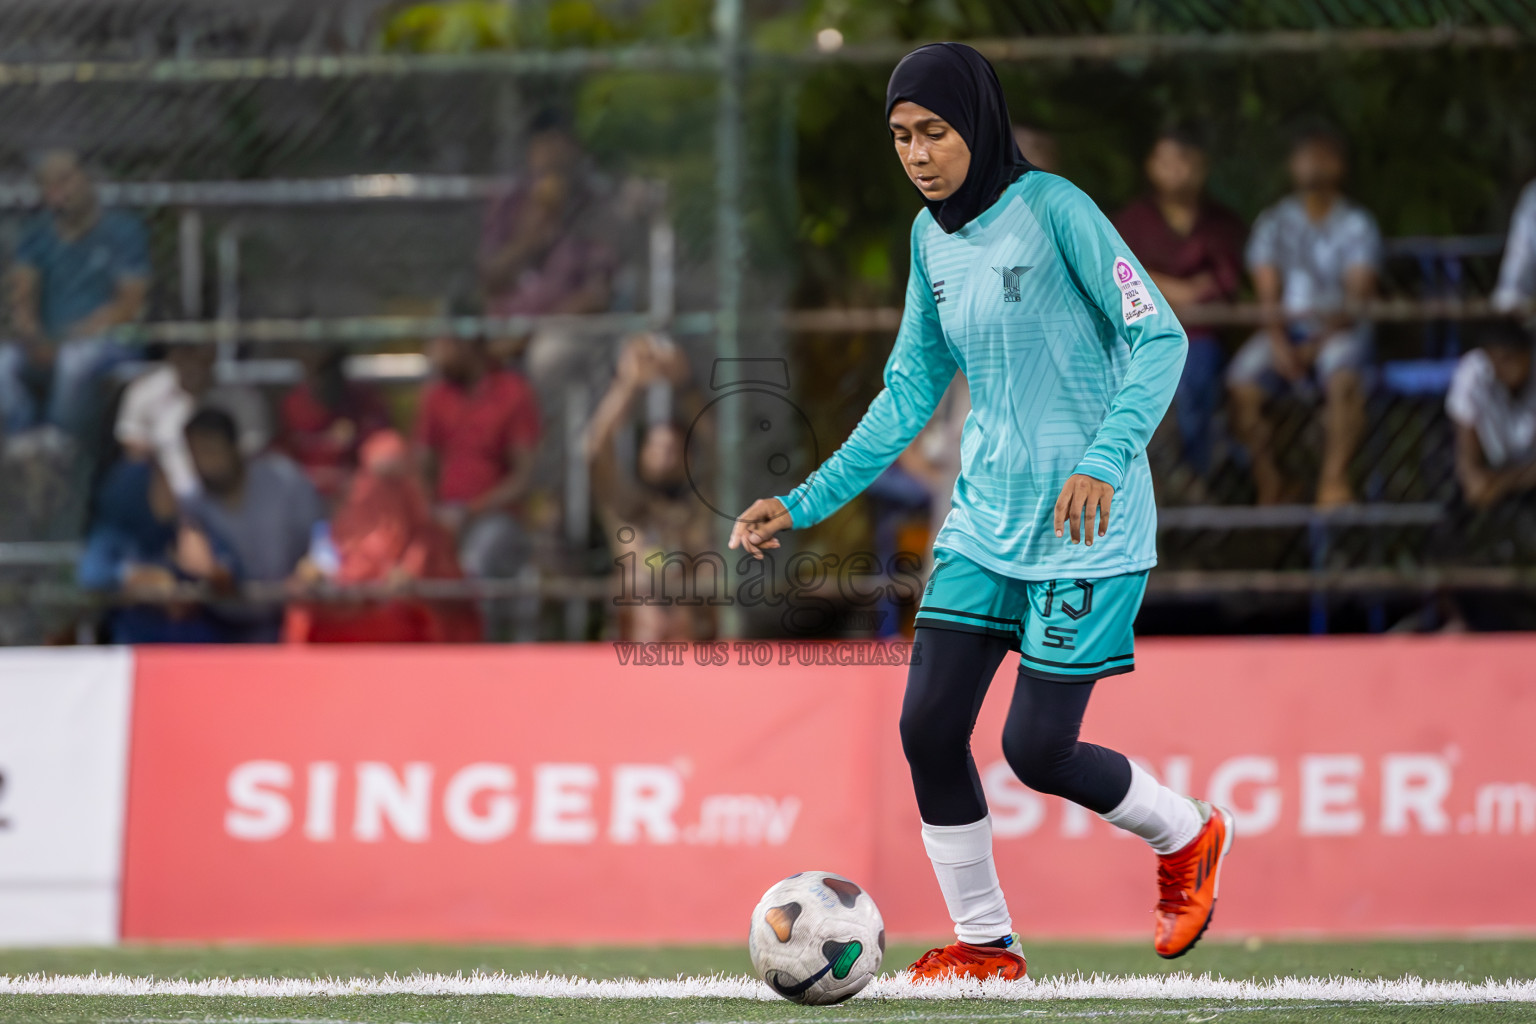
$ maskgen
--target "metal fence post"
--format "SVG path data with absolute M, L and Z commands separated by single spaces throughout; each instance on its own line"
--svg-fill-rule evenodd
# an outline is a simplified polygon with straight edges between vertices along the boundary
M 202 244 L 202 216 L 199 210 L 192 208 L 185 208 L 180 212 L 178 240 L 180 298 L 181 315 L 188 320 L 200 320 L 203 312 L 203 278 L 204 266 Z
M 666 184 L 658 183 L 653 187 L 654 203 L 648 230 L 648 260 L 649 272 L 647 309 L 657 329 L 671 331 L 676 310 L 676 231 L 668 213 Z
M 719 359 L 734 359 L 740 356 L 740 317 L 744 244 L 741 213 L 743 137 L 744 33 L 742 0 L 716 0 L 714 18 L 720 60 L 716 138 L 716 270 L 718 277 L 716 354 Z M 726 401 L 720 405 L 720 421 L 718 425 L 720 490 L 722 505 L 734 514 L 744 506 L 740 485 L 739 458 L 742 432 L 738 404 Z M 742 616 L 734 603 L 722 608 L 722 633 L 728 637 L 740 634 Z
M 584 447 L 588 419 L 590 414 L 590 396 L 587 384 L 581 380 L 566 387 L 564 436 L 565 450 L 565 541 L 569 553 L 575 556 L 580 571 L 586 568 L 587 552 L 590 545 L 589 528 L 592 511 L 590 471 Z M 564 608 L 564 639 L 571 641 L 585 640 L 590 608 L 589 602 L 581 597 L 567 597 Z
M 219 336 L 217 361 L 221 375 L 230 373 L 237 358 L 240 327 L 240 246 L 241 224 L 237 219 L 225 224 L 217 236 L 216 255 L 218 282 L 217 314 Z

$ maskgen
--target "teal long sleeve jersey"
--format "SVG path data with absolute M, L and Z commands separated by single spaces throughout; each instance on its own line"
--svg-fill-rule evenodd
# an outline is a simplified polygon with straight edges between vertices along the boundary
M 926 209 L 917 216 L 911 234 L 911 268 L 902 323 L 877 396 L 846 442 L 783 501 L 796 528 L 810 526 L 837 511 L 882 473 L 925 426 L 956 371 L 965 373 L 973 405 L 962 430 L 961 468 L 948 516 L 934 544 L 1001 574 L 1024 580 L 1106 577 L 1148 569 L 1156 563 L 1156 509 L 1145 447 L 1168 406 L 1182 371 L 1188 342 L 1182 328 L 1138 261 L 1094 203 L 1070 181 L 1032 170 L 1013 182 L 990 208 L 953 234 L 945 234 Z M 1059 493 L 1073 473 L 1085 474 L 1115 487 L 1109 534 L 1089 547 L 1054 535 L 1053 512 Z

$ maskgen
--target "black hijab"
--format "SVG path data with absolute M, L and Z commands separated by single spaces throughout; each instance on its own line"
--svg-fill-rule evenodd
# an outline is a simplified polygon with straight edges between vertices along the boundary
M 1012 125 L 999 81 L 990 63 L 972 47 L 956 43 L 939 43 L 922 46 L 905 56 L 893 71 L 886 94 L 886 117 L 900 101 L 911 101 L 932 111 L 951 124 L 972 151 L 969 169 L 961 187 L 943 201 L 923 200 L 945 233 L 953 233 L 992 205 L 1005 188 L 1033 166 L 1024 158 L 1013 136 Z

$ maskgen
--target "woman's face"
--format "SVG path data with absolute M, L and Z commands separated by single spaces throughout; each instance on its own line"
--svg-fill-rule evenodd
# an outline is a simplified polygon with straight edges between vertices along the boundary
M 909 101 L 901 101 L 894 106 L 889 117 L 889 124 L 896 152 L 909 178 L 928 200 L 938 201 L 946 199 L 962 186 L 968 171 L 971 154 L 969 148 L 958 132 L 934 112 Z

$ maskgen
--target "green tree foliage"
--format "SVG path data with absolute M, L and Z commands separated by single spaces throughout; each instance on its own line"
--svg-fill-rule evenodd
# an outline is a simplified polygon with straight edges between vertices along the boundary
M 452 0 L 452 2 L 417 4 L 400 10 L 387 20 L 383 30 L 382 43 L 387 50 L 434 53 L 461 53 L 506 48 L 517 42 L 513 6 L 491 0 Z
M 450 53 L 519 48 L 528 49 L 613 46 L 646 41 L 698 41 L 708 36 L 712 6 L 711 0 L 662 0 L 653 3 L 601 2 L 594 0 L 550 0 L 538 3 L 503 0 L 431 0 L 399 8 L 386 20 L 380 40 L 385 49 L 409 52 Z
M 1173 58 L 1005 63 L 998 67 L 1016 119 L 1056 136 L 1062 171 L 1108 209 L 1130 199 L 1140 187 L 1140 159 L 1154 132 L 1168 122 L 1192 126 L 1210 140 L 1214 192 L 1247 217 L 1283 192 L 1283 156 L 1291 130 L 1304 121 L 1326 119 L 1344 131 L 1354 148 L 1353 192 L 1376 213 L 1388 235 L 1500 231 L 1517 186 L 1536 171 L 1536 89 L 1531 88 L 1529 47 L 1244 56 L 1209 54 Z M 773 56 L 808 51 L 820 28 L 837 28 L 847 43 L 1102 33 L 1192 33 L 1503 26 L 1524 32 L 1536 28 L 1536 5 L 1519 0 L 817 0 L 746 0 L 755 60 L 747 94 L 747 216 L 756 266 L 794 270 L 802 302 L 852 304 L 898 301 L 906 267 L 907 232 L 919 203 L 892 156 L 882 114 L 887 67 L 853 62 L 790 67 Z M 610 166 L 671 181 L 684 243 L 708 246 L 713 208 L 714 79 L 709 73 L 613 73 L 589 75 L 574 86 L 576 118 L 585 142 Z M 387 24 L 382 41 L 387 48 L 431 52 L 709 42 L 713 0 L 551 0 L 545 3 L 451 0 L 403 8 Z
M 1140 161 L 1152 137 L 1165 123 L 1190 124 L 1208 140 L 1213 160 L 1212 191 L 1249 218 L 1284 191 L 1283 158 L 1292 131 L 1304 122 L 1325 120 L 1339 127 L 1350 140 L 1354 165 L 1350 189 L 1378 216 L 1387 235 L 1501 232 L 1517 188 L 1536 171 L 1536 89 L 1530 88 L 1527 51 L 1482 51 L 1186 59 L 1130 64 L 1012 65 L 999 68 L 1015 119 L 1052 133 L 1061 147 L 1061 170 L 1109 210 L 1130 199 L 1140 189 Z M 917 199 L 893 157 L 882 121 L 885 69 L 838 66 L 818 71 L 806 82 L 800 116 L 800 238 L 811 289 L 829 298 L 861 295 L 877 284 L 859 272 L 872 266 L 865 253 L 875 244 L 902 255 Z M 904 254 L 891 263 L 898 275 L 883 283 L 887 297 L 898 295 Z

